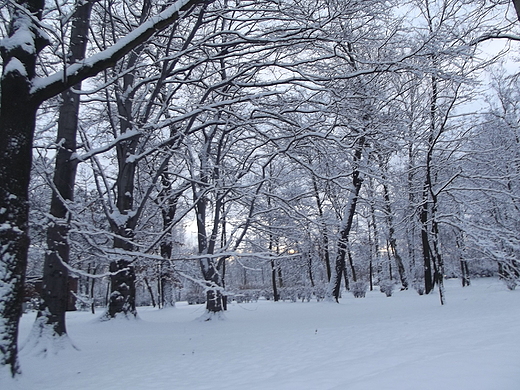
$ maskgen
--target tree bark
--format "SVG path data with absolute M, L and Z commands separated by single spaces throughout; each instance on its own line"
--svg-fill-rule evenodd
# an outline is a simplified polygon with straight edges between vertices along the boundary
M 420 214 L 421 228 L 421 237 L 423 256 L 424 276 L 424 280 L 425 294 L 429 294 L 433 290 L 434 286 L 433 278 L 432 273 L 432 267 L 431 250 L 428 235 L 428 204 L 427 199 L 423 199 L 423 203 Z
M 354 163 L 355 167 L 352 174 L 352 182 L 353 186 L 347 207 L 346 216 L 343 226 L 340 232 L 340 237 L 338 243 L 338 251 L 336 259 L 335 268 L 336 273 L 333 282 L 333 296 L 337 303 L 339 301 L 341 282 L 341 278 L 345 268 L 347 251 L 349 250 L 348 245 L 348 240 L 354 217 L 356 211 L 356 207 L 359 194 L 363 181 L 359 167 L 365 142 L 364 136 L 360 136 L 358 139 L 356 149 L 354 156 Z M 351 263 L 352 271 L 355 272 L 352 262 Z M 356 278 L 354 274 L 352 278 Z
M 27 253 L 29 244 L 28 225 L 28 192 L 32 159 L 32 146 L 35 126 L 36 114 L 39 104 L 34 101 L 30 92 L 35 74 L 35 65 L 38 54 L 47 44 L 33 18 L 41 19 L 44 3 L 40 0 L 17 1 L 17 5 L 12 11 L 12 18 L 9 27 L 8 35 L 1 50 L 3 62 L 3 72 L 0 82 L 1 97 L 0 102 L 0 258 L 0 327 L 0 371 L 7 369 L 12 377 L 20 372 L 17 353 L 18 324 L 22 309 L 25 273 L 27 264 Z
M 319 214 L 321 231 L 323 250 L 323 258 L 326 267 L 327 281 L 330 282 L 332 273 L 331 274 L 331 269 L 329 247 L 329 239 L 327 231 L 327 227 L 324 218 L 323 205 L 319 195 L 318 187 L 315 176 L 312 176 L 314 195 Z
M 385 209 L 389 231 L 388 232 L 388 238 L 389 248 L 396 262 L 400 278 L 402 289 L 407 290 L 409 285 L 404 264 L 402 259 L 398 252 L 397 247 L 397 241 L 395 237 L 395 231 L 389 192 L 387 184 L 383 184 L 384 197 L 385 201 Z
M 35 326 L 41 328 L 37 330 L 39 338 L 43 332 L 50 332 L 57 337 L 66 335 L 65 316 L 69 294 L 68 281 L 69 271 L 63 263 L 69 263 L 69 247 L 68 236 L 70 228 L 68 210 L 64 202 L 73 201 L 77 162 L 73 157 L 76 150 L 76 139 L 80 99 L 79 95 L 69 88 L 61 94 L 61 103 L 59 113 L 57 138 L 56 143 L 59 147 L 57 153 L 53 181 L 54 186 L 51 199 L 50 214 L 54 217 L 47 229 L 47 250 L 45 254 L 44 265 L 42 295 L 42 305 L 38 312 Z M 86 51 L 91 11 L 93 1 L 79 2 L 72 17 L 73 21 L 70 40 L 69 53 L 67 60 L 69 65 L 83 59 Z M 81 90 L 81 83 L 74 86 L 74 90 Z

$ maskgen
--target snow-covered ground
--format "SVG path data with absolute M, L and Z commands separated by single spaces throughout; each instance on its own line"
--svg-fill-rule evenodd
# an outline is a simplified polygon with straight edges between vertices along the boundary
M 378 292 L 369 292 L 365 299 L 355 299 L 348 293 L 339 304 L 310 302 L 299 303 L 260 301 L 256 303 L 231 304 L 224 321 L 201 322 L 196 319 L 205 312 L 202 306 L 189 306 L 181 302 L 174 309 L 139 308 L 139 321 L 121 320 L 101 323 L 95 320 L 100 316 L 82 312 L 68 312 L 68 331 L 79 351 L 70 349 L 43 359 L 22 350 L 21 359 L 23 374 L 19 380 L 0 385 L 3 390 L 20 389 L 35 390 L 86 389 L 105 390 L 114 389 L 265 390 L 286 389 L 391 390 L 520 390 L 520 291 L 509 291 L 497 279 L 480 279 L 464 290 L 455 279 L 447 281 L 447 305 L 440 307 L 438 295 L 419 296 L 413 291 L 397 291 L 390 299 Z M 21 341 L 27 336 L 34 319 L 33 313 L 24 315 L 21 322 Z

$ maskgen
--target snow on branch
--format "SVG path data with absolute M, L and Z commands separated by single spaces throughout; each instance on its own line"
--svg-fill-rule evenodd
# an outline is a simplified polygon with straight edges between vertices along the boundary
M 66 67 L 66 68 L 47 77 L 34 79 L 33 86 L 31 92 L 34 98 L 37 103 L 42 102 L 60 93 L 70 87 L 88 78 L 93 76 L 106 69 L 113 66 L 122 58 L 132 50 L 149 39 L 153 34 L 164 29 L 180 18 L 180 13 L 198 4 L 212 1 L 190 0 L 179 0 L 157 15 L 152 17 L 110 47 L 84 60 Z

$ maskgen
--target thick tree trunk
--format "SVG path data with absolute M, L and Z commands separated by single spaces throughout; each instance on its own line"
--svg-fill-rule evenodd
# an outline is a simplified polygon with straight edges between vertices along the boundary
M 222 279 L 214 260 L 210 257 L 205 258 L 201 258 L 199 262 L 202 275 L 206 283 L 206 294 L 207 298 L 206 305 L 207 314 L 217 314 L 223 311 L 222 292 L 221 294 L 222 283 Z M 207 197 L 198 192 L 195 183 L 192 183 L 193 197 L 195 204 L 196 217 L 198 237 L 198 250 L 200 255 L 208 255 L 213 254 L 216 236 L 214 231 L 209 240 L 206 229 Z M 201 163 L 201 176 L 200 181 L 204 186 L 208 185 L 209 179 L 209 166 L 208 161 L 210 144 L 209 137 L 206 141 L 206 149 L 202 151 L 200 155 Z M 220 204 L 215 209 L 214 221 L 218 221 L 220 213 Z M 211 316 L 205 319 L 210 320 Z
M 37 316 L 35 327 L 41 329 L 32 329 L 36 333 L 30 337 L 40 337 L 44 334 L 63 337 L 66 333 L 65 315 L 69 295 L 68 276 L 68 270 L 63 263 L 69 263 L 69 249 L 68 236 L 69 230 L 68 211 L 64 201 L 73 200 L 77 161 L 73 161 L 73 156 L 76 151 L 76 139 L 80 99 L 78 94 L 70 89 L 62 92 L 58 123 L 58 130 L 56 143 L 59 147 L 57 153 L 53 181 L 54 186 L 51 201 L 50 214 L 54 217 L 47 229 L 47 249 L 44 261 L 42 296 L 43 301 Z M 92 1 L 87 1 L 79 4 L 72 18 L 73 22 L 70 41 L 70 48 L 67 60 L 70 65 L 84 58 L 86 49 Z M 73 90 L 81 90 L 81 84 L 77 84 Z M 36 344 L 39 340 L 33 340 Z
M 1 96 L 0 103 L 0 268 L 0 343 L 0 377 L 7 371 L 13 376 L 20 372 L 17 354 L 18 325 L 22 310 L 25 275 L 29 242 L 28 227 L 28 191 L 32 158 L 32 147 L 38 103 L 33 100 L 30 91 L 35 73 L 35 65 L 38 54 L 48 42 L 42 37 L 31 15 L 41 19 L 44 2 L 40 0 L 17 1 L 17 7 L 13 7 L 11 24 L 1 52 L 3 60 L 3 72 L 0 85 Z
M 137 221 L 137 217 L 133 209 L 133 197 L 135 186 L 135 180 L 136 162 L 128 160 L 135 152 L 139 138 L 138 136 L 119 143 L 116 147 L 119 168 L 116 184 L 116 191 L 117 195 L 116 204 L 118 218 L 111 223 L 113 232 L 117 235 L 113 245 L 115 249 L 120 249 L 124 251 L 131 251 L 135 248 L 132 242 Z M 136 281 L 134 267 L 131 260 L 123 258 L 110 263 L 111 281 L 111 292 L 107 314 L 111 318 L 121 315 L 129 318 L 137 316 L 135 301 Z M 131 95 L 125 102 L 118 101 L 118 111 L 121 123 L 121 135 L 131 129 Z M 131 89 L 131 81 L 126 86 L 127 79 L 124 85 Z
M 135 270 L 131 260 L 121 259 L 110 262 L 109 269 L 111 274 L 110 279 L 110 293 L 108 303 L 108 308 L 105 317 L 107 319 L 119 317 L 133 318 L 137 317 L 136 304 L 136 281 Z M 122 235 L 129 232 L 124 227 L 119 231 L 121 238 L 114 239 L 114 248 L 131 251 L 133 247 L 128 240 L 132 237 L 126 237 Z
M 30 85 L 27 78 L 16 72 L 3 76 L 1 87 L 2 93 L 0 119 L 0 185 L 0 273 L 1 277 L 0 286 L 0 341 L 0 370 L 3 365 L 9 367 L 13 376 L 19 372 L 17 352 L 18 322 L 22 312 L 22 306 L 24 291 L 24 282 L 29 242 L 28 227 L 28 189 L 30 177 L 32 140 L 35 122 L 36 107 L 29 100 L 28 92 Z
M 115 318 L 119 316 L 128 317 L 137 317 L 135 298 L 135 273 L 134 268 L 129 261 L 121 259 L 110 263 L 109 271 L 112 273 L 111 278 L 111 286 L 107 312 L 106 315 L 109 318 Z
M 116 147 L 118 166 L 118 174 L 116 182 L 116 207 L 119 215 L 122 219 L 113 220 L 111 224 L 113 232 L 119 236 L 114 241 L 114 248 L 126 251 L 131 251 L 135 248 L 131 242 L 133 237 L 138 218 L 133 210 L 134 204 L 133 199 L 135 187 L 135 177 L 137 166 L 135 161 L 128 159 L 135 153 L 140 137 L 137 135 L 131 138 L 118 143 Z M 111 292 L 107 314 L 111 318 L 121 315 L 128 317 L 137 317 L 135 302 L 136 282 L 135 272 L 132 261 L 125 259 L 110 262 L 110 271 L 116 274 L 111 274 Z M 141 46 L 130 53 L 128 60 L 125 66 L 125 70 L 129 70 L 123 77 L 123 84 L 120 92 L 116 94 L 117 107 L 120 126 L 120 134 L 123 135 L 132 130 L 134 122 L 133 109 L 135 70 L 132 70 L 143 47 Z M 141 25 L 148 16 L 151 4 L 150 0 L 143 1 L 140 19 Z

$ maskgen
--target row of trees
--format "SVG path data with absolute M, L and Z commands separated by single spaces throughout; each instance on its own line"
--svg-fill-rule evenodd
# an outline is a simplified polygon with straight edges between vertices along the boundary
M 489 113 L 480 116 L 468 108 L 478 90 L 481 73 L 505 53 L 491 58 L 480 50 L 483 43 L 502 38 L 513 39 L 514 20 L 507 17 L 508 2 L 468 2 L 448 0 L 399 2 L 377 1 L 186 1 L 169 2 L 84 0 L 49 3 L 21 0 L 1 9 L 6 22 L 0 47 L 3 61 L 0 121 L 0 187 L 1 213 L 0 364 L 17 375 L 17 336 L 31 226 L 30 269 L 43 269 L 42 300 L 29 345 L 45 353 L 67 343 L 65 318 L 69 273 L 88 279 L 91 294 L 96 280 L 110 280 L 105 319 L 136 316 L 136 284 L 139 279 L 151 290 L 149 278 L 156 278 L 160 305 L 172 304 L 172 292 L 181 279 L 200 285 L 206 293 L 207 320 L 219 315 L 226 306 L 225 295 L 232 285 L 252 286 L 249 274 L 269 271 L 275 301 L 283 284 L 324 286 L 330 299 L 340 299 L 342 281 L 378 283 L 397 279 L 403 289 L 411 287 L 428 294 L 436 287 L 444 304 L 443 277 L 460 274 L 468 285 L 470 270 L 489 271 L 488 259 L 514 287 L 518 274 L 515 228 L 517 221 L 517 79 L 495 74 Z M 194 241 L 188 237 L 190 229 L 195 229 Z

